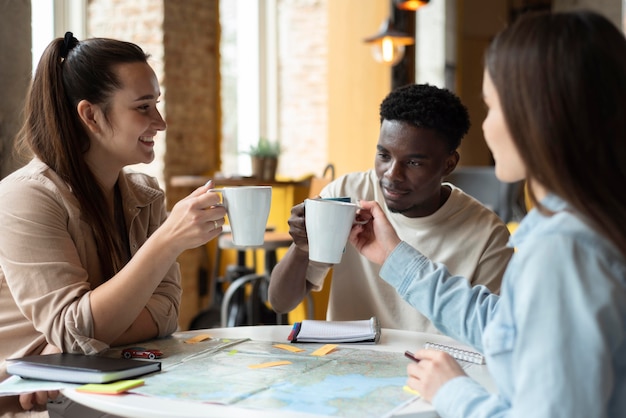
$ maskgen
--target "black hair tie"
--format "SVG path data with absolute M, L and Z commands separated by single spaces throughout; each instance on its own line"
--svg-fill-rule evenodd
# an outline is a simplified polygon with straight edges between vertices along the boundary
M 61 48 L 61 56 L 64 60 L 66 58 L 70 50 L 71 50 L 78 45 L 78 41 L 73 35 L 73 33 L 69 31 L 65 33 L 63 44 Z

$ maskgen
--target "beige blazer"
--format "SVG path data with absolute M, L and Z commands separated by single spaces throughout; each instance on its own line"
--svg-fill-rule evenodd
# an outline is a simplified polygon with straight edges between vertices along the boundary
M 78 202 L 68 185 L 46 165 L 35 158 L 29 164 L 0 181 L 0 381 L 7 377 L 5 359 L 39 353 L 48 342 L 67 352 L 93 354 L 108 348 L 107 344 L 93 338 L 93 326 L 89 300 L 90 291 L 109 278 L 102 277 L 96 244 L 91 229 L 82 218 Z M 163 192 L 155 179 L 144 174 L 123 171 L 119 180 L 132 257 L 148 238 L 167 218 Z M 178 264 L 174 262 L 146 306 L 158 327 L 160 337 L 168 335 L 176 330 L 181 296 L 180 273 Z

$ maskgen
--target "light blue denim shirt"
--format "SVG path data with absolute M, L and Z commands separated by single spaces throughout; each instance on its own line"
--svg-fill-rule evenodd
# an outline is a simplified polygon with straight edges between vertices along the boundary
M 527 215 L 509 242 L 516 250 L 505 273 L 500 296 L 492 294 L 482 286 L 470 287 L 466 278 L 450 275 L 444 266 L 430 261 L 403 241 L 387 259 L 380 272 L 381 277 L 396 288 L 403 298 L 425 315 L 444 333 L 483 352 L 490 372 L 498 389 L 498 393 L 490 393 L 467 376 L 455 378 L 444 384 L 433 399 L 433 405 L 442 417 L 590 418 L 595 417 L 626 418 L 626 261 L 613 245 L 568 210 L 565 202 L 554 196 L 548 196 L 541 203 L 556 212 L 553 216 L 545 216 L 535 209 Z

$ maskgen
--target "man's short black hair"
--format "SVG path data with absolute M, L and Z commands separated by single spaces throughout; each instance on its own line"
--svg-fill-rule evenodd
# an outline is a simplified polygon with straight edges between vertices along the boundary
M 467 109 L 456 95 L 448 90 L 427 84 L 414 84 L 398 88 L 389 93 L 380 106 L 380 123 L 384 120 L 393 121 L 402 121 L 421 128 L 431 129 L 441 134 L 448 143 L 451 152 L 457 149 L 463 136 L 468 132 L 470 126 L 469 115 Z

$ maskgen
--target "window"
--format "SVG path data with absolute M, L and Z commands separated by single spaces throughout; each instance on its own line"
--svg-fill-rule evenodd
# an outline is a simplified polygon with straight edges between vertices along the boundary
M 250 159 L 246 154 L 252 144 L 256 144 L 260 137 L 277 140 L 277 49 L 276 0 L 253 2 L 246 0 L 220 0 L 220 20 L 222 32 L 221 57 L 222 109 L 222 171 L 224 175 L 247 175 L 251 172 Z
M 32 51 L 33 73 L 45 48 L 54 38 L 63 36 L 67 30 L 71 30 L 77 39 L 82 39 L 86 33 L 86 0 L 58 0 L 54 1 L 40 1 L 31 6 L 32 36 Z

